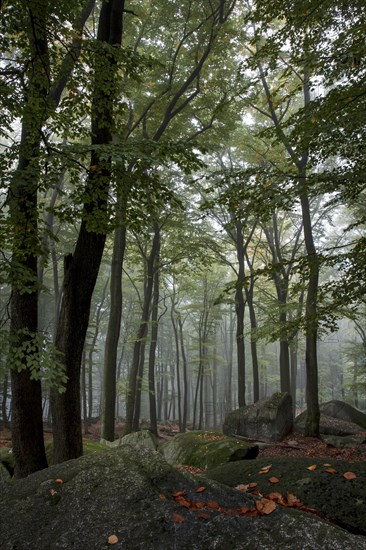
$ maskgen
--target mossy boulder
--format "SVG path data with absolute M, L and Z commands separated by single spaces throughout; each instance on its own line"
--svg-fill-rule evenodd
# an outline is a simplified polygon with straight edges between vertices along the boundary
M 4 485 L 0 495 L 0 547 L 4 550 L 102 550 L 109 547 L 108 540 L 113 534 L 116 550 L 159 550 L 171 548 L 182 550 L 234 549 L 239 550 L 292 550 L 297 547 L 303 550 L 343 549 L 364 550 L 366 538 L 353 535 L 310 514 L 279 507 L 271 514 L 258 517 L 250 517 L 228 512 L 244 506 L 254 507 L 255 497 L 206 479 L 202 490 L 203 480 L 181 472 L 169 465 L 158 452 L 126 445 L 119 448 L 92 454 L 57 465 Z M 217 503 L 217 506 L 194 509 L 180 504 L 175 496 L 177 492 L 184 494 L 187 502 Z
M 238 435 L 252 439 L 265 440 L 280 440 L 293 430 L 293 416 L 292 399 L 290 394 L 277 392 L 271 396 L 260 400 L 253 404 L 238 409 L 231 412 L 226 416 L 222 431 L 227 435 L 235 436 Z
M 173 439 L 163 444 L 160 449 L 167 462 L 174 465 L 188 465 L 204 469 L 208 468 L 212 468 L 220 464 L 232 461 L 255 458 L 258 454 L 259 450 L 258 446 L 232 437 L 228 437 L 219 432 L 193 431 L 176 435 Z
M 246 461 L 240 464 L 235 463 L 223 465 L 205 473 L 203 476 L 229 486 L 234 487 L 240 484 L 256 483 L 254 490 L 266 495 L 275 491 L 286 496 L 289 492 L 300 499 L 303 504 L 314 509 L 319 514 L 354 533 L 366 535 L 366 493 L 365 489 L 366 469 L 366 462 L 349 463 L 341 460 L 332 460 L 330 465 L 323 459 L 301 457 L 297 458 L 280 457 L 270 459 L 266 458 L 253 461 Z M 343 474 L 350 471 L 357 476 L 353 479 L 346 479 Z M 269 465 L 268 471 L 261 473 L 261 469 Z M 366 549 L 366 538 L 364 543 Z
M 128 434 L 111 442 L 102 439 L 101 444 L 105 445 L 110 448 L 118 447 L 126 444 L 134 446 L 149 448 L 153 450 L 157 450 L 159 446 L 159 440 L 149 429 L 144 429 L 139 431 Z

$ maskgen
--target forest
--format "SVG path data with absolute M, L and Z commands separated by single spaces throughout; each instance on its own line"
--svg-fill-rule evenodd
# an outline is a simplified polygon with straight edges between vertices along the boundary
M 295 414 L 307 410 L 305 435 L 319 436 L 319 403 L 338 398 L 366 410 L 366 230 L 366 117 L 366 6 L 362 0 L 298 0 L 57 0 L 1 0 L 0 5 L 0 208 L 0 378 L 1 426 L 11 426 L 16 477 L 24 477 L 47 466 L 43 435 L 44 422 L 52 426 L 55 463 L 82 455 L 82 436 L 94 418 L 101 418 L 103 440 L 114 441 L 116 419 L 123 418 L 125 435 L 138 430 L 143 422 L 156 434 L 158 422 L 176 422 L 180 430 L 221 428 L 227 413 L 278 391 L 291 393 Z

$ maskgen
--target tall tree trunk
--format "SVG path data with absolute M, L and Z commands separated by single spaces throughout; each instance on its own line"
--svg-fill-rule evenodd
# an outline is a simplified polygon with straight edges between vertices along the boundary
M 244 329 L 245 300 L 243 291 L 245 280 L 244 259 L 245 261 L 244 248 L 244 242 L 241 221 L 236 221 L 236 250 L 238 265 L 238 272 L 236 284 L 235 300 L 236 322 L 236 334 L 237 356 L 238 388 L 238 406 L 242 407 L 246 405 L 246 400 L 245 393 L 246 389 L 245 384 L 245 352 Z
M 180 341 L 180 345 L 182 357 L 183 384 L 183 396 L 182 419 L 182 424 L 181 431 L 186 432 L 188 409 L 188 396 L 189 392 L 188 377 L 188 372 L 187 359 L 184 342 L 183 326 L 183 322 L 179 313 L 176 321 L 178 321 Z
M 112 144 L 113 108 L 115 93 L 117 62 L 112 48 L 118 48 L 121 43 L 124 0 L 112 0 L 102 2 L 99 20 L 97 38 L 101 45 L 108 44 L 111 48 L 108 57 L 102 47 L 95 53 L 94 85 L 92 107 L 92 148 L 89 173 L 84 194 L 84 205 L 82 221 L 74 253 L 68 260 L 65 271 L 62 301 L 56 337 L 56 347 L 61 353 L 66 375 L 68 377 L 64 393 L 52 392 L 52 409 L 54 444 L 54 459 L 56 463 L 79 457 L 82 453 L 81 415 L 80 406 L 80 368 L 84 343 L 89 320 L 90 306 L 92 296 L 98 274 L 104 248 L 108 219 L 107 207 L 109 186 L 111 177 L 111 158 L 104 159 L 98 146 Z M 94 217 L 99 219 L 98 227 L 93 227 Z
M 173 285 L 173 289 L 171 309 L 171 319 L 174 336 L 175 346 L 175 362 L 176 368 L 177 390 L 177 397 L 178 419 L 179 431 L 182 432 L 182 418 L 181 395 L 181 383 L 180 360 L 179 337 L 178 333 L 176 313 L 175 307 L 177 303 L 174 282 Z
M 255 332 L 257 328 L 256 312 L 255 312 L 253 296 L 254 292 L 254 283 L 252 280 L 248 289 L 246 286 L 246 298 L 248 306 L 249 312 L 250 321 L 251 329 L 250 342 L 252 362 L 253 384 L 253 401 L 256 402 L 259 400 L 259 369 L 257 347 Z
M 3 382 L 2 395 L 2 405 L 1 403 L 2 419 L 4 427 L 4 428 L 8 428 L 9 426 L 9 422 L 7 409 L 8 391 L 8 385 L 9 379 L 8 374 L 5 374 Z
M 38 354 L 38 346 L 36 338 L 38 327 L 38 256 L 40 252 L 40 244 L 38 238 L 38 213 L 37 192 L 39 180 L 40 131 L 47 117 L 47 97 L 49 85 L 49 62 L 47 38 L 48 4 L 45 0 L 31 0 L 28 4 L 29 21 L 28 34 L 31 59 L 27 76 L 29 80 L 23 116 L 19 159 L 17 168 L 10 186 L 9 200 L 11 220 L 13 229 L 13 249 L 11 266 L 14 274 L 10 304 L 10 365 L 13 359 L 13 351 L 24 348 L 24 352 L 20 358 L 22 370 L 11 368 L 12 404 L 12 441 L 15 466 L 14 477 L 24 477 L 37 470 L 47 467 L 43 435 L 41 381 L 32 378 L 29 366 L 29 360 L 24 347 L 28 341 L 32 341 Z
M 152 307 L 151 318 L 152 327 L 151 328 L 151 340 L 149 354 L 148 381 L 149 395 L 150 425 L 150 430 L 156 435 L 158 435 L 157 420 L 156 388 L 155 377 L 156 353 L 158 333 L 159 324 L 158 317 L 159 296 L 160 274 L 159 269 L 160 255 L 158 250 L 155 260 Z
M 37 232 L 38 209 L 37 198 L 40 172 L 39 167 L 40 141 L 44 124 L 58 106 L 63 92 L 81 52 L 81 43 L 84 24 L 94 5 L 94 0 L 89 1 L 74 26 L 75 35 L 60 66 L 59 80 L 51 84 L 47 40 L 48 2 L 44 0 L 31 0 L 27 3 L 30 58 L 26 66 L 28 83 L 25 93 L 25 104 L 23 112 L 19 160 L 10 188 L 9 203 L 11 220 L 14 227 L 13 236 L 14 240 L 12 260 L 13 280 L 10 309 L 11 317 L 11 334 L 13 349 L 20 349 L 30 339 L 34 339 L 37 332 L 38 300 L 37 267 L 37 256 L 41 254 Z M 41 384 L 39 380 L 31 379 L 28 366 L 33 354 L 26 354 L 23 361 L 23 371 L 12 370 L 11 374 L 13 398 L 12 403 L 12 427 L 13 449 L 16 477 L 23 477 L 36 470 L 43 468 L 47 465 L 43 440 Z M 33 360 L 38 361 L 38 350 L 35 344 Z
M 131 433 L 136 425 L 136 420 L 140 412 L 136 407 L 137 396 L 141 391 L 139 376 L 139 370 L 141 372 L 141 357 L 142 345 L 145 340 L 147 335 L 154 278 L 154 267 L 156 255 L 158 254 L 160 245 L 160 232 L 155 230 L 153 240 L 151 251 L 147 260 L 147 270 L 146 281 L 144 291 L 144 299 L 142 313 L 140 323 L 135 340 L 132 363 L 129 375 L 129 385 L 126 408 L 126 419 L 124 435 Z
M 115 229 L 111 269 L 110 292 L 110 309 L 105 348 L 103 380 L 102 423 L 102 438 L 109 441 L 114 441 L 115 421 L 116 381 L 117 360 L 118 346 L 121 326 L 122 306 L 122 278 L 123 262 L 126 243 L 126 229 L 124 224 Z

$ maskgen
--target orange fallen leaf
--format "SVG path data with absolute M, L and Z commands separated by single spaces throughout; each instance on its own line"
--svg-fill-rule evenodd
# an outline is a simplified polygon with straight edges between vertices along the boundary
M 298 506 L 302 504 L 300 500 L 294 495 L 290 493 L 287 493 L 287 497 L 286 498 L 288 507 L 289 506 L 294 507 Z
M 326 463 L 324 464 L 323 465 L 323 466 L 328 467 L 332 466 L 330 465 L 332 464 Z
M 343 477 L 347 480 L 352 480 L 357 478 L 357 475 L 353 472 L 348 471 L 343 474 Z
M 191 507 L 191 502 L 182 497 L 177 497 L 179 498 L 176 498 L 177 503 L 184 507 L 189 508 Z
M 185 494 L 185 491 L 178 491 L 174 493 L 171 495 L 175 498 L 183 496 L 185 496 L 186 492 Z
M 257 510 L 262 514 L 266 514 L 266 515 L 270 514 L 277 508 L 276 503 L 272 500 L 264 498 L 263 498 L 255 502 Z
M 337 470 L 333 468 L 326 468 L 324 471 L 331 474 L 336 474 L 337 472 Z
M 207 503 L 207 507 L 214 509 L 218 509 L 220 508 L 219 504 L 215 501 L 211 501 Z
M 269 481 L 269 482 L 274 484 L 279 482 L 280 481 L 277 477 L 273 476 L 267 480 Z
M 271 463 L 270 465 L 263 467 L 260 469 L 259 474 L 265 474 L 269 472 L 272 466 Z
M 117 536 L 115 535 L 110 535 L 108 538 L 108 544 L 112 545 L 118 543 L 118 539 L 119 540 Z
M 159 497 L 161 500 L 167 499 L 166 498 L 164 494 L 160 494 Z
M 209 514 L 205 513 L 201 513 L 196 516 L 200 519 L 202 519 L 206 520 L 210 518 Z
M 174 523 L 184 523 L 182 522 L 186 520 L 185 519 L 184 516 L 182 516 L 179 514 L 172 514 L 172 520 L 176 522 Z
M 315 463 L 314 465 L 308 466 L 307 469 L 311 471 L 313 471 L 317 469 L 317 465 Z
M 191 503 L 191 509 L 196 510 L 204 508 L 206 505 L 206 503 L 205 502 L 197 501 Z
M 59 485 L 62 485 L 63 481 L 62 479 L 56 479 L 55 482 L 56 483 Z
M 205 491 L 206 489 L 206 487 L 198 487 L 200 488 L 196 489 L 196 493 L 200 493 Z
M 276 501 L 277 502 L 282 503 L 284 499 L 283 498 L 282 494 L 278 492 L 273 492 L 269 494 L 265 496 L 265 498 Z
M 51 496 L 55 496 L 57 494 L 57 490 L 56 492 L 55 490 L 51 488 L 50 491 Z

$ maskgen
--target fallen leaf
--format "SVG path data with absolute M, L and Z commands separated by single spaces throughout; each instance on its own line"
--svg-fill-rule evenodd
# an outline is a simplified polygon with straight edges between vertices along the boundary
M 269 472 L 272 466 L 272 464 L 269 465 L 264 467 L 263 467 L 260 469 L 259 474 L 265 474 Z
M 277 502 L 282 503 L 284 500 L 282 494 L 278 492 L 273 492 L 269 494 L 265 496 L 265 498 L 276 501 Z
M 326 463 L 324 464 L 323 465 L 323 466 L 328 467 L 332 466 L 330 465 L 332 464 Z
M 220 508 L 219 504 L 215 501 L 211 501 L 207 503 L 207 507 L 214 509 L 218 509 Z
M 57 490 L 56 492 L 55 490 L 51 488 L 50 491 L 51 496 L 55 496 L 57 494 Z
M 302 504 L 300 500 L 294 495 L 290 493 L 287 493 L 286 499 L 287 501 L 287 505 L 295 507 L 300 505 Z
M 183 496 L 185 496 L 186 492 L 185 494 L 185 491 L 178 491 L 174 493 L 171 495 L 175 498 Z
M 200 493 L 206 490 L 206 487 L 198 487 L 200 488 L 196 489 L 196 493 Z
M 206 503 L 205 502 L 197 501 L 191 503 L 191 509 L 195 510 L 204 508 L 206 505 Z
M 117 536 L 115 535 L 110 535 L 108 538 L 108 544 L 112 545 L 118 543 L 118 539 L 119 540 Z
M 159 497 L 161 500 L 167 499 L 166 498 L 164 494 L 160 494 Z
M 191 507 L 191 502 L 182 497 L 177 497 L 179 498 L 176 498 L 177 503 L 184 507 L 189 508 Z
M 175 513 L 173 513 L 172 516 L 171 515 L 173 521 L 177 523 L 181 523 L 185 521 L 184 515 L 183 517 L 182 515 Z
M 348 471 L 343 474 L 343 477 L 347 480 L 352 480 L 357 478 L 357 475 L 353 472 Z
M 266 514 L 266 515 L 270 514 L 277 508 L 276 503 L 272 500 L 264 498 L 263 499 L 257 500 L 255 504 L 258 511 L 262 514 Z
M 326 468 L 324 471 L 331 474 L 336 474 L 337 472 L 337 470 L 333 468 Z
M 315 463 L 314 465 L 308 466 L 307 469 L 311 471 L 313 471 L 317 469 L 317 465 Z
M 203 519 L 205 520 L 209 519 L 210 515 L 209 517 L 209 514 L 205 513 L 199 513 L 201 514 L 197 514 L 197 516 L 199 519 Z
M 56 483 L 59 485 L 62 485 L 63 481 L 62 479 L 56 479 L 55 482 Z
M 267 480 L 270 481 L 268 482 L 275 484 L 275 483 L 279 483 L 280 480 L 277 477 L 273 476 Z

